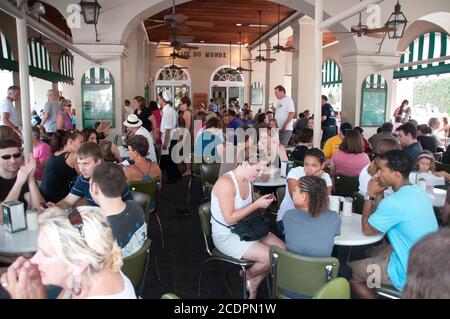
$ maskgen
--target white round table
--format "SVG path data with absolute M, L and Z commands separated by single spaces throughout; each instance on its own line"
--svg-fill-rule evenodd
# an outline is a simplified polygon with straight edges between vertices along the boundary
M 383 233 L 378 233 L 368 236 L 363 234 L 361 220 L 363 215 L 352 213 L 352 216 L 343 216 L 341 213 L 341 235 L 335 237 L 334 244 L 342 246 L 355 246 L 366 245 L 374 243 L 382 240 L 385 234 Z
M 262 177 L 258 177 L 253 183 L 254 186 L 259 186 L 274 187 L 285 186 L 286 184 L 286 178 L 280 176 L 280 172 L 278 171 L 277 171 L 266 180 L 267 177 L 263 179 Z
M 4 225 L 0 225 L 0 253 L 13 255 L 17 254 L 30 253 L 34 253 L 37 249 L 37 238 L 40 230 L 24 230 L 13 233 L 8 232 Z
M 286 151 L 291 151 L 292 153 L 295 149 L 295 147 L 286 147 Z
M 434 188 L 432 192 L 427 192 L 427 194 L 432 202 L 433 207 L 441 208 L 444 207 L 446 199 L 446 191 L 438 188 Z

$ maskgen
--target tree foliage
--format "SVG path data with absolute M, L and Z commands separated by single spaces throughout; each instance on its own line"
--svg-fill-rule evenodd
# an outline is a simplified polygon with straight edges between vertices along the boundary
M 439 112 L 450 113 L 450 78 L 446 78 L 428 79 L 424 79 L 416 80 L 414 84 L 414 104 L 418 104 L 425 105 L 429 103 L 431 106 L 439 108 Z

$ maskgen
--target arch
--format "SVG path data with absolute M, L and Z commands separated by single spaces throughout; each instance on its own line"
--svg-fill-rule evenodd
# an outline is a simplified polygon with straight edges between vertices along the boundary
M 155 79 L 155 96 L 158 96 L 159 93 L 167 89 L 172 95 L 172 103 L 177 106 L 183 96 L 187 96 L 191 99 L 191 76 L 189 72 L 185 69 L 178 70 L 170 69 L 171 64 L 165 65 L 156 72 Z M 177 65 L 175 66 L 182 67 L 181 65 Z
M 191 76 L 187 69 L 177 70 L 170 69 L 167 67 L 171 66 L 171 64 L 167 64 L 160 68 L 156 73 L 155 77 L 155 81 L 186 81 L 190 83 L 191 81 Z M 178 67 L 182 67 L 181 65 L 175 64 Z
M 210 82 L 212 85 L 231 86 L 245 86 L 245 79 L 243 73 L 232 74 L 228 72 L 231 70 L 236 70 L 237 67 L 228 65 L 223 65 L 216 68 L 212 73 L 210 78 Z
M 367 127 L 379 127 L 384 123 L 386 118 L 387 96 L 387 91 L 388 89 L 387 82 L 381 74 L 374 73 L 366 77 L 362 84 L 361 107 L 361 112 L 360 125 Z
M 330 59 L 322 63 L 322 86 L 325 87 L 333 86 L 338 85 L 342 83 L 342 76 L 340 68 L 338 64 L 334 60 Z

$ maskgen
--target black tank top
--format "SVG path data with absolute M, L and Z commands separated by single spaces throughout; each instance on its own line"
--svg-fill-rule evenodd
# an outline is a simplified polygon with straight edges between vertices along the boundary
M 77 176 L 76 170 L 68 165 L 67 166 L 66 160 L 70 153 L 63 153 L 57 156 L 52 155 L 45 166 L 41 185 L 41 189 L 42 193 L 46 200 L 51 202 L 56 203 L 65 197 L 70 191 L 72 182 L 74 181 Z

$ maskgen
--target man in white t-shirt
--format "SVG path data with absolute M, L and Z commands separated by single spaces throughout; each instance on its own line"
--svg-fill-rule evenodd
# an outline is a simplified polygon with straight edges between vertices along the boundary
M 172 149 L 175 145 L 177 141 L 172 140 L 172 136 L 175 129 L 177 125 L 177 121 L 178 115 L 176 111 L 169 103 L 172 99 L 171 93 L 168 91 L 163 91 L 159 96 L 159 104 L 162 109 L 162 117 L 160 129 L 162 133 L 162 139 L 161 162 L 160 164 L 161 170 L 166 171 L 167 175 L 167 183 L 173 183 L 181 177 L 181 175 L 178 169 L 178 165 L 174 163 L 172 158 L 170 154 Z
M 144 136 L 147 140 L 149 144 L 149 149 L 146 158 L 152 161 L 156 162 L 157 160 L 154 144 L 152 136 L 150 132 L 142 126 L 143 122 L 139 119 L 137 115 L 133 114 L 129 114 L 125 122 L 123 122 L 123 125 L 128 128 L 129 131 L 134 135 L 139 135 Z
M 279 133 L 280 143 L 286 147 L 288 144 L 293 131 L 293 123 L 292 121 L 295 115 L 295 109 L 293 99 L 287 96 L 284 86 L 278 85 L 274 90 L 276 98 L 279 100 L 276 108 L 275 115 L 279 129 L 280 129 Z
M 47 95 L 48 100 L 44 106 L 43 113 L 42 121 L 41 125 L 43 125 L 47 133 L 52 134 L 56 131 L 56 122 L 58 114 L 60 111 L 60 105 L 58 101 L 59 97 L 59 94 L 57 90 L 48 90 Z
M 285 213 L 290 210 L 295 209 L 294 203 L 292 199 L 292 194 L 300 178 L 306 175 L 312 175 L 320 177 L 325 181 L 329 195 L 330 193 L 331 195 L 332 181 L 328 173 L 324 172 L 325 158 L 322 151 L 316 148 L 308 150 L 305 154 L 304 167 L 299 166 L 290 170 L 286 180 L 286 189 L 285 196 L 282 201 L 279 208 L 276 219 L 279 230 L 284 234 L 284 228 L 282 223 L 282 219 Z
M 13 102 L 20 99 L 20 88 L 17 86 L 10 86 L 7 91 L 7 97 L 1 102 L 0 109 L 0 125 L 8 126 L 13 129 L 16 134 L 21 138 L 21 133 L 19 129 L 19 122 L 17 118 L 16 110 L 14 106 Z

